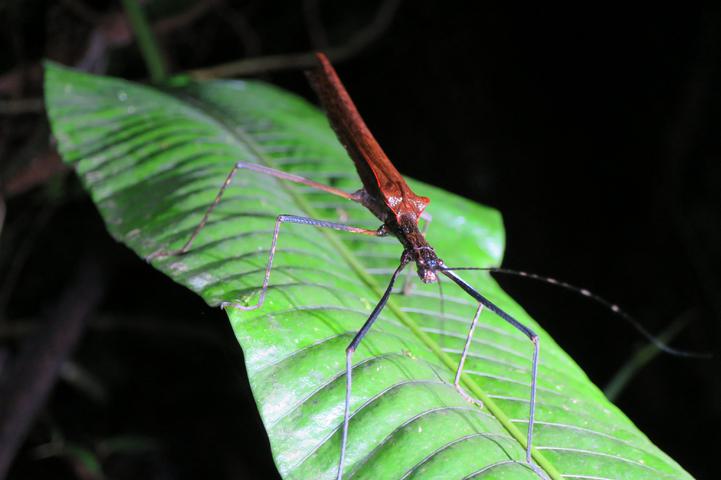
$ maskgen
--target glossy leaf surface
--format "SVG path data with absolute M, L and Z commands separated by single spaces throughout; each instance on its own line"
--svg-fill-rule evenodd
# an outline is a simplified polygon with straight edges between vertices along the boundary
M 112 78 L 93 77 L 49 64 L 46 71 L 47 108 L 64 161 L 73 164 L 101 212 L 112 235 L 144 257 L 162 248 L 179 248 L 190 235 L 235 161 L 254 162 L 291 172 L 350 191 L 360 187 L 353 167 L 321 113 L 304 100 L 262 82 L 219 81 L 160 90 Z M 444 283 L 444 315 L 440 313 L 439 291 L 436 285 L 422 285 L 414 275 L 410 295 L 396 294 L 354 357 L 354 384 L 346 477 L 359 479 L 436 478 L 536 478 L 522 462 L 528 409 L 531 345 L 527 338 L 490 313 L 483 313 L 466 368 L 465 389 L 486 403 L 481 409 L 463 400 L 450 383 L 476 305 L 449 281 Z M 339 452 L 344 390 L 344 350 L 377 301 L 401 255 L 401 246 L 394 238 L 376 238 L 287 224 L 282 226 L 271 286 L 263 308 L 253 311 L 227 310 L 243 352 L 254 395 L 271 442 L 275 463 L 285 479 L 334 478 Z M 588 379 L 573 361 L 486 274 L 466 272 L 462 276 L 500 306 L 542 335 L 535 459 L 553 478 L 689 479 L 686 472 L 650 442 Z M 324 219 L 369 228 L 379 227 L 373 215 L 352 202 L 256 173 L 241 171 L 188 254 L 154 260 L 153 265 L 215 306 L 230 299 L 254 304 L 261 283 L 276 215 L 285 213 Z M 502 223 L 499 213 L 419 182 L 408 182 L 417 193 L 431 198 L 429 241 L 449 266 L 499 265 L 503 247 Z

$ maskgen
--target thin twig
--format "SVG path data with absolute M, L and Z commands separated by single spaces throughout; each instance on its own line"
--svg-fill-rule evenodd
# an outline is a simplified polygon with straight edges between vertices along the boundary
M 156 21 L 152 26 L 153 31 L 157 34 L 164 35 L 185 27 L 202 17 L 217 6 L 219 0 L 207 0 L 196 3 L 185 10 L 175 15 Z
M 223 64 L 203 69 L 192 70 L 187 73 L 197 80 L 252 75 L 262 72 L 303 69 L 310 68 L 316 64 L 315 52 L 303 52 L 301 53 L 281 54 L 247 59 Z M 324 51 L 333 62 L 341 62 L 357 54 L 378 39 L 388 28 L 401 3 L 401 0 L 387 0 L 381 4 L 372 22 L 354 35 L 343 45 L 328 48 Z
M 167 72 L 164 60 L 153 32 L 145 16 L 136 0 L 122 0 L 123 5 L 130 23 L 135 34 L 142 55 L 144 59 L 150 75 L 151 80 L 156 83 L 164 81 L 167 76 Z
M 654 343 L 649 343 L 637 350 L 631 357 L 616 373 L 603 389 L 606 396 L 611 402 L 615 401 L 629 383 L 639 372 L 644 367 L 662 352 Z M 687 326 L 690 320 L 690 316 L 688 312 L 675 319 L 657 338 L 664 343 L 668 343 Z
M 108 396 L 108 392 L 99 379 L 98 379 L 87 369 L 81 365 L 69 359 L 63 363 L 59 374 L 61 379 L 75 388 L 97 403 L 103 403 L 107 402 Z

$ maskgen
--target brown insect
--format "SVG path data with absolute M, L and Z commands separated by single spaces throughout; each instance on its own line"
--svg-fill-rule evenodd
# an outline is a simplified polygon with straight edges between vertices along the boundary
M 546 477 L 532 459 L 532 443 L 535 414 L 539 342 L 537 334 L 494 304 L 453 272 L 464 268 L 448 268 L 428 243 L 419 227 L 419 219 L 430 220 L 424 211 L 431 200 L 414 193 L 388 158 L 366 125 L 326 56 L 318 52 L 319 67 L 306 73 L 320 99 L 333 129 L 354 163 L 363 186 L 360 190 L 350 193 L 295 175 L 256 164 L 240 162 L 235 164 L 205 215 L 188 240 L 178 251 L 158 251 L 148 258 L 181 254 L 187 252 L 239 169 L 245 169 L 308 186 L 360 203 L 376 216 L 383 224 L 376 230 L 292 215 L 281 215 L 277 217 L 267 265 L 257 304 L 249 306 L 228 302 L 221 304 L 244 310 L 258 309 L 262 306 L 267 291 L 281 223 L 294 223 L 374 236 L 394 235 L 403 246 L 400 263 L 393 273 L 386 290 L 368 318 L 346 349 L 346 388 L 341 450 L 336 479 L 342 479 L 350 417 L 350 403 L 352 387 L 352 355 L 385 306 L 398 276 L 409 263 L 415 262 L 418 275 L 424 283 L 437 282 L 439 273 L 445 275 L 479 303 L 473 318 L 455 377 L 454 386 L 467 401 L 482 405 L 479 401 L 467 394 L 460 385 L 461 375 L 478 319 L 483 308 L 487 308 L 527 336 L 533 346 L 529 419 L 526 442 L 526 464 L 541 476 Z

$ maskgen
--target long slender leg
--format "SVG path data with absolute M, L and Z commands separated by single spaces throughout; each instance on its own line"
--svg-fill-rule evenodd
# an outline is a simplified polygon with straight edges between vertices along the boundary
M 532 459 L 532 441 L 535 418 L 536 397 L 538 365 L 540 342 L 538 335 L 532 330 L 515 319 L 477 291 L 462 279 L 449 270 L 441 269 L 442 273 L 452 280 L 474 299 L 527 336 L 533 344 L 534 348 L 532 361 L 531 384 L 529 415 L 526 444 L 526 463 L 537 473 L 543 477 L 545 476 L 538 466 L 536 466 Z
M 208 208 L 200 222 L 184 245 L 180 249 L 172 251 L 161 249 L 146 257 L 147 261 L 162 257 L 180 255 L 186 253 L 199 233 L 205 226 L 211 214 L 220 202 L 224 193 L 231 183 L 235 175 L 239 169 L 246 169 L 278 178 L 309 186 L 353 201 L 360 201 L 357 195 L 295 175 L 253 163 L 237 162 L 230 171 L 218 192 L 213 202 Z
M 404 253 L 399 266 L 394 272 L 386 289 L 382 297 L 364 324 L 346 349 L 346 386 L 344 410 L 344 415 L 341 446 L 341 452 L 337 474 L 337 480 L 342 480 L 344 463 L 346 452 L 348 432 L 350 416 L 350 407 L 352 387 L 352 356 L 361 341 L 366 335 L 386 304 L 390 295 L 395 282 L 400 273 L 410 260 Z
M 385 230 L 380 229 L 376 230 L 372 230 L 350 226 L 338 223 L 330 222 L 292 215 L 279 215 L 276 219 L 274 231 L 264 277 L 258 301 L 256 305 L 247 306 L 234 302 L 221 302 L 221 309 L 230 306 L 243 310 L 253 310 L 261 307 L 264 301 L 268 286 L 273 261 L 275 254 L 279 233 L 280 225 L 286 222 L 290 223 L 301 224 L 324 228 L 330 228 L 335 230 L 374 236 L 381 236 L 385 234 Z
M 479 400 L 472 397 L 460 386 L 460 381 L 466 358 L 470 348 L 474 332 L 477 325 L 478 319 L 484 307 L 482 303 L 479 303 L 478 307 L 472 321 L 471 327 L 470 327 L 454 380 L 454 386 L 461 396 L 468 401 L 476 404 L 482 407 L 483 403 Z

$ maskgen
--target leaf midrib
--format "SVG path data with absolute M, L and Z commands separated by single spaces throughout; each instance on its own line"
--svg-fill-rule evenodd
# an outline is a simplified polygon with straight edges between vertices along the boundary
M 187 102 L 188 106 L 215 123 L 247 150 L 260 163 L 271 168 L 278 169 L 272 159 L 266 155 L 252 137 L 242 126 L 234 128 L 224 119 L 225 113 L 209 106 L 206 102 L 198 99 L 191 94 L 173 97 Z M 526 446 L 526 438 L 505 413 L 469 376 L 463 373 L 460 378 L 467 390 L 474 394 L 508 432 L 525 450 Z M 364 266 L 341 240 L 335 232 L 328 229 L 318 228 L 319 232 L 325 237 L 349 265 L 355 274 L 380 298 L 385 290 L 365 270 Z M 410 317 L 390 297 L 386 306 L 423 344 L 431 350 L 448 369 L 451 374 L 455 373 L 456 364 L 429 335 L 422 331 Z M 298 207 L 307 215 L 313 219 L 321 216 L 290 183 L 273 178 L 291 197 Z M 532 452 L 534 460 L 553 480 L 562 480 L 561 475 L 549 460 L 537 449 L 533 447 Z

